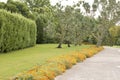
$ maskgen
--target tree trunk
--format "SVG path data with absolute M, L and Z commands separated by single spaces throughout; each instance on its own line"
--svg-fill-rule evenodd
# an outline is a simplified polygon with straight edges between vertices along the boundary
M 72 47 L 70 45 L 70 43 L 71 42 L 67 41 L 68 47 Z
M 102 39 L 99 39 L 96 45 L 97 47 L 101 46 L 102 42 Z
M 111 48 L 114 44 L 114 42 L 111 38 L 110 44 Z
M 62 48 L 62 43 L 59 43 L 58 47 L 56 48 Z
M 73 44 L 76 46 L 77 46 L 77 44 Z
M 80 42 L 79 46 L 83 45 L 81 44 Z

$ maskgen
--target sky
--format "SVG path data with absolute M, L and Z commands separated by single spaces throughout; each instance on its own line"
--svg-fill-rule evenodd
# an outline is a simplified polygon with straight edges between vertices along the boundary
M 53 6 L 54 5 L 58 2 L 61 1 L 62 1 L 62 4 L 65 5 L 72 5 L 74 1 L 76 3 L 81 0 L 51 0 L 50 1 Z M 92 6 L 92 3 L 95 1 L 93 0 L 82 0 L 83 1 L 90 3 Z M 120 0 L 116 0 L 119 1 L 120 1 Z
M 60 3 L 63 3 L 61 4 L 65 6 L 68 5 L 73 5 L 73 4 L 78 2 L 79 1 L 81 0 L 50 0 L 51 4 L 54 5 L 58 2 L 61 1 L 63 1 Z M 94 1 L 95 0 L 85 0 L 83 1 L 88 2 L 92 7 L 92 5 Z M 96 19 L 100 14 L 98 10 L 95 14 Z M 84 15 L 85 13 L 85 11 L 83 7 L 81 7 L 81 11 Z
M 61 1 L 63 2 L 61 2 L 63 6 L 69 5 L 73 5 L 73 4 L 78 2 L 79 1 L 81 0 L 50 0 L 51 4 L 51 5 L 55 5 L 57 2 Z M 84 0 L 84 1 L 89 3 L 91 6 L 94 0 Z M 5 2 L 8 0 L 0 0 L 0 1 Z M 84 10 L 85 9 L 81 8 L 82 12 L 84 12 Z M 97 14 L 98 15 L 99 15 L 98 11 Z
M 80 0 L 50 0 L 51 4 L 54 5 L 58 2 L 61 1 L 62 1 L 62 4 L 65 5 L 73 5 L 73 2 L 76 3 Z M 94 0 L 84 0 L 86 2 L 90 2 L 88 3 L 92 4 Z
M 0 2 L 6 2 L 8 0 L 0 0 Z
M 50 0 L 51 4 L 54 5 L 58 2 L 61 1 L 63 1 L 60 3 L 64 6 L 69 5 L 74 5 L 72 4 L 79 2 L 77 1 L 81 1 L 79 0 Z M 95 0 L 81 0 L 86 2 L 88 2 L 92 7 L 92 5 L 94 1 Z M 85 9 L 81 8 L 82 12 L 84 12 L 84 10 Z
M 63 3 L 61 4 L 65 6 L 68 5 L 73 5 L 73 4 L 78 2 L 79 1 L 81 0 L 50 0 L 51 4 L 54 5 L 58 2 L 61 1 L 63 1 L 60 3 Z M 94 1 L 95 0 L 84 0 L 84 1 L 89 3 L 91 6 Z M 0 0 L 0 1 L 5 2 L 8 0 Z M 99 12 L 96 12 L 97 17 L 99 14 Z M 82 9 L 82 12 L 84 12 L 84 9 Z M 117 0 L 119 1 L 120 1 L 120 0 Z
M 54 5 L 59 1 L 62 1 L 62 4 L 65 5 L 73 5 L 73 2 L 77 3 L 79 0 L 50 0 L 51 4 Z M 88 3 L 92 4 L 94 0 L 84 0 L 86 2 L 90 2 Z M 0 0 L 0 1 L 5 2 L 8 0 Z M 120 1 L 120 0 L 117 0 L 119 1 Z
M 50 0 L 51 4 L 54 5 L 58 2 L 61 1 L 62 1 L 62 4 L 65 5 L 73 5 L 73 1 L 76 3 L 80 0 Z M 85 1 L 90 3 L 91 5 L 93 2 L 93 0 L 85 0 Z M 0 1 L 5 2 L 8 0 L 0 0 Z

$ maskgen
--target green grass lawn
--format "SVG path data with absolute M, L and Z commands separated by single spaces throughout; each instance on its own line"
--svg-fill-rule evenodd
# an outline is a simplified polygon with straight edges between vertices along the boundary
M 21 50 L 10 52 L 6 54 L 7 53 L 3 54 L 0 54 L 0 80 L 8 80 L 8 78 L 9 78 L 16 75 L 17 74 L 24 71 L 31 69 L 33 66 L 38 65 L 44 64 L 47 59 L 57 56 L 61 55 L 66 54 L 73 51 L 78 51 L 82 49 L 82 48 L 86 48 L 90 47 L 89 45 L 85 45 L 74 47 L 76 46 L 73 46 L 69 48 L 68 49 L 67 45 L 63 45 L 63 48 L 62 49 L 58 49 L 56 48 L 57 44 L 40 44 L 42 45 L 37 45 L 34 47 Z
M 120 48 L 120 46 L 114 46 L 112 47 L 119 48 Z

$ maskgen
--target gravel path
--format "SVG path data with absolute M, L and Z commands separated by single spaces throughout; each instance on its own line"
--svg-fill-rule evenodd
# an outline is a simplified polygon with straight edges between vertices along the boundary
M 98 54 L 93 57 L 88 59 L 82 63 L 79 63 L 71 68 L 61 75 L 56 77 L 55 80 L 120 80 L 120 50 L 119 48 L 115 48 L 105 47 L 105 49 Z

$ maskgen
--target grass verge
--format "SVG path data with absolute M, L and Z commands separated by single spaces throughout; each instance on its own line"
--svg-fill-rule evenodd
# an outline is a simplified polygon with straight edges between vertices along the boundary
M 6 54 L 3 54 L 5 53 L 0 54 L 0 80 L 8 80 L 8 78 L 17 74 L 24 71 L 30 70 L 33 66 L 40 65 L 44 64 L 47 59 L 58 56 L 62 55 L 67 54 L 72 51 L 79 51 L 84 48 L 88 48 L 92 46 L 91 45 L 87 45 L 77 46 L 78 47 L 73 46 L 69 48 L 68 49 L 67 45 L 63 45 L 63 48 L 62 49 L 58 49 L 56 48 L 57 44 L 40 44 L 42 45 L 37 45 L 34 47 L 21 50 L 10 52 Z
M 61 73 L 65 72 L 65 70 L 70 68 L 78 62 L 82 62 L 83 61 L 87 58 L 90 58 L 91 57 L 100 51 L 103 50 L 103 47 L 99 47 L 99 48 L 94 46 L 94 47 L 87 48 L 80 51 L 73 52 L 68 54 L 65 54 L 60 56 L 54 57 L 48 60 L 46 60 L 46 63 L 42 65 L 34 66 L 31 70 L 23 72 L 12 78 L 11 80 L 54 80 L 54 78 L 58 75 L 63 74 Z

